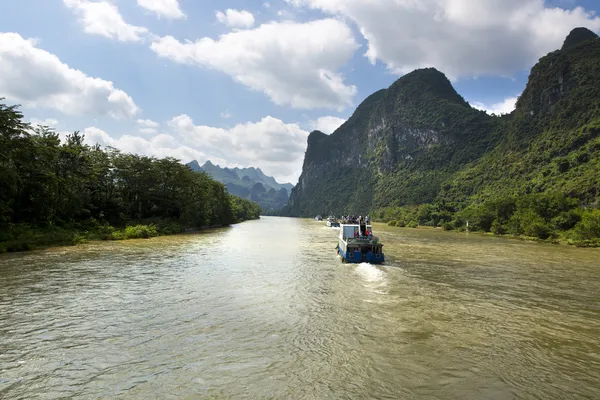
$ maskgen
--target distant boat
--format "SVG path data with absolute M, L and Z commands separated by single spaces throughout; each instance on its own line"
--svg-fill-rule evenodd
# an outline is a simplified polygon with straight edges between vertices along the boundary
M 385 259 L 382 249 L 383 245 L 376 236 L 372 235 L 372 226 L 362 221 L 359 223 L 341 223 L 337 249 L 338 254 L 342 257 L 342 262 L 355 263 L 365 262 L 373 264 L 382 264 Z
M 322 221 L 322 217 L 321 215 L 317 215 L 315 218 L 316 221 Z
M 340 224 L 336 218 L 332 216 L 329 216 L 327 219 L 326 226 L 329 227 L 340 227 Z

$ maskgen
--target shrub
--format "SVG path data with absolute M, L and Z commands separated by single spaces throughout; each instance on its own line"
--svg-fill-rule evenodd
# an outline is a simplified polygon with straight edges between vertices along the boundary
M 124 237 L 128 239 L 144 238 L 148 238 L 158 236 L 158 232 L 155 225 L 136 225 L 134 226 L 127 226 L 123 233 Z
M 580 240 L 591 240 L 595 239 L 600 238 L 600 210 L 593 210 L 584 212 L 579 223 L 575 226 L 574 230 L 576 237 Z
M 551 224 L 554 229 L 565 231 L 569 230 L 576 226 L 579 221 L 581 221 L 581 215 L 574 211 L 561 212 L 558 216 L 551 219 Z
M 518 215 L 516 214 L 514 215 L 520 217 L 520 224 L 523 234 L 530 237 L 534 237 L 542 239 L 548 239 L 552 234 L 552 229 L 543 218 L 532 209 L 526 209 Z
M 442 224 L 442 230 L 447 231 L 451 231 L 453 228 L 452 224 L 448 222 L 446 222 Z
M 412 228 L 416 228 L 418 227 L 418 223 L 415 221 L 410 221 L 407 225 L 407 227 Z
M 113 231 L 110 236 L 110 240 L 125 240 L 126 238 L 123 231 Z
M 491 227 L 491 231 L 496 235 L 502 235 L 506 233 L 506 229 L 497 219 L 495 220 L 494 220 Z

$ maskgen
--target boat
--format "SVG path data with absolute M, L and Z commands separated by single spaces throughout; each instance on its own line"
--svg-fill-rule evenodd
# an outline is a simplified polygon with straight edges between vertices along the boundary
M 329 216 L 327 219 L 326 226 L 329 227 L 340 227 L 340 224 L 336 218 L 332 216 Z
M 341 223 L 337 249 L 338 254 L 342 257 L 342 262 L 355 263 L 360 263 L 364 262 L 374 264 L 382 264 L 386 260 L 382 249 L 383 245 L 378 238 L 372 234 L 372 226 L 367 223 L 361 221 L 359 222 Z
M 322 221 L 322 217 L 321 215 L 317 215 L 315 218 L 316 221 Z

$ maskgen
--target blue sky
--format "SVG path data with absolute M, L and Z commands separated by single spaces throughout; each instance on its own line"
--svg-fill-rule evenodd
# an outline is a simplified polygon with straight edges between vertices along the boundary
M 195 158 L 201 163 L 209 159 L 223 166 L 258 166 L 281 181 L 297 183 L 308 133 L 316 127 L 328 133 L 350 116 L 357 105 L 368 95 L 391 84 L 403 74 L 417 67 L 434 66 L 448 75 L 457 90 L 473 105 L 494 112 L 509 112 L 526 84 L 529 70 L 540 56 L 559 48 L 571 28 L 581 25 L 600 32 L 599 3 L 594 0 L 503 0 L 424 0 L 420 2 L 401 0 L 295 0 L 247 1 L 235 0 L 32 0 L 0 2 L 0 94 L 7 102 L 21 104 L 28 119 L 52 125 L 60 134 L 75 130 L 85 131 L 88 141 L 118 147 L 126 151 L 159 156 L 173 156 L 187 162 Z

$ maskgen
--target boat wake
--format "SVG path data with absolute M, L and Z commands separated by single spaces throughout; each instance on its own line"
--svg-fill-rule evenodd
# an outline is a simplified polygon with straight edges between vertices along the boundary
M 355 272 L 368 282 L 382 282 L 386 280 L 386 273 L 372 264 L 362 262 L 356 267 Z

